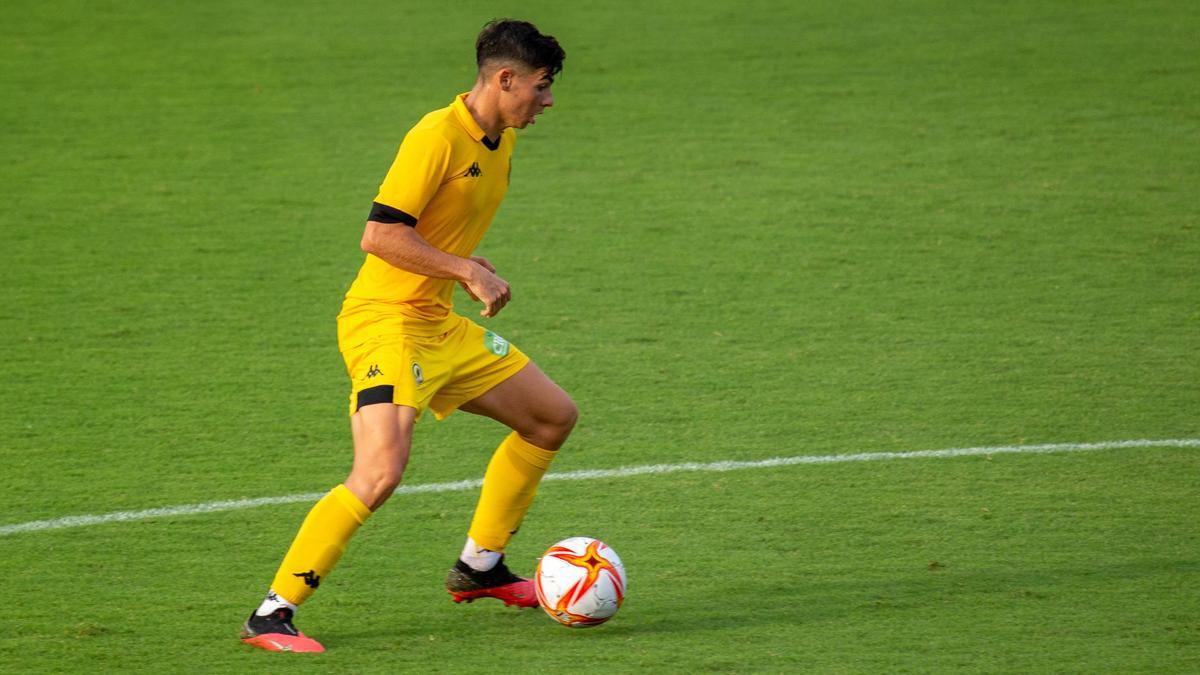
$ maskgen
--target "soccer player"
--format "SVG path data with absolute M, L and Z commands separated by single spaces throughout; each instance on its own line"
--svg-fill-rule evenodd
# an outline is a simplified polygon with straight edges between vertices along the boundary
M 348 477 L 314 505 L 301 525 L 260 607 L 244 622 L 242 641 L 272 651 L 324 651 L 323 646 L 294 628 L 293 613 L 331 573 L 355 531 L 386 501 L 401 480 L 409 455 L 414 423 L 427 408 L 440 420 L 458 409 L 495 419 L 512 430 L 493 453 L 462 551 L 445 582 L 454 602 L 491 597 L 519 607 L 537 606 L 532 582 L 511 572 L 504 562 L 505 547 L 522 522 L 543 475 L 574 426 L 578 412 L 571 398 L 512 343 L 451 310 L 455 283 L 482 305 L 481 316 L 493 317 L 513 299 L 511 288 L 487 259 L 471 255 L 488 228 L 508 186 L 515 135 L 555 102 L 550 89 L 566 55 L 556 40 L 526 21 L 502 20 L 487 23 L 476 40 L 477 78 L 472 90 L 456 97 L 449 106 L 429 113 L 407 133 L 375 199 L 361 240 L 366 259 L 347 293 L 338 320 L 338 340 L 352 384 L 348 403 L 355 456 Z

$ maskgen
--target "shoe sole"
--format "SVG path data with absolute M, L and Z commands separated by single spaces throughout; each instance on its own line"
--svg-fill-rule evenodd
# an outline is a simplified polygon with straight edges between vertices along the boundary
M 259 635 L 247 635 L 244 631 L 241 638 L 243 643 L 269 651 L 276 652 L 309 653 L 321 653 L 325 651 L 324 645 L 302 634 L 295 636 L 277 633 L 271 633 Z

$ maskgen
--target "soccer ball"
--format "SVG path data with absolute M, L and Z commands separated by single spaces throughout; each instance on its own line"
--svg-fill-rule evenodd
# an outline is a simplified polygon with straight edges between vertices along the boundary
M 543 610 L 559 623 L 569 627 L 583 627 L 599 625 L 612 617 L 623 602 L 626 590 L 626 574 L 621 560 L 615 551 L 599 540 L 587 537 L 571 537 L 558 542 L 547 550 L 538 563 L 535 576 L 536 595 Z

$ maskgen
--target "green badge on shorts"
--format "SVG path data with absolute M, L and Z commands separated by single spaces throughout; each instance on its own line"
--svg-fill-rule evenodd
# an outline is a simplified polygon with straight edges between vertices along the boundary
M 484 335 L 484 347 L 496 355 L 502 357 L 508 354 L 510 347 L 509 342 L 500 336 L 490 331 L 486 331 Z

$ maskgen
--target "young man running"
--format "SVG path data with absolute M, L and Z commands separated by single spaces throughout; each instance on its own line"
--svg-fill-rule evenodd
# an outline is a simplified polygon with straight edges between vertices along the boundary
M 461 556 L 447 575 L 446 587 L 455 602 L 492 597 L 523 608 L 537 605 L 531 582 L 512 573 L 504 563 L 504 549 L 521 523 L 545 471 L 574 426 L 578 411 L 569 396 L 512 344 L 451 310 L 455 282 L 482 305 L 481 316 L 494 317 L 512 298 L 511 288 L 487 259 L 472 255 L 507 191 L 515 133 L 554 103 L 550 88 L 566 56 L 556 40 L 524 21 L 504 20 L 487 23 L 476 41 L 478 76 L 473 88 L 442 109 L 429 113 L 407 133 L 374 201 L 361 241 L 367 257 L 346 296 L 338 321 L 339 346 L 352 381 L 349 408 L 355 456 L 348 478 L 313 506 L 282 561 L 263 603 L 244 623 L 242 641 L 271 651 L 324 651 L 323 645 L 297 631 L 292 622 L 296 607 L 307 599 L 336 565 L 354 532 L 386 501 L 401 480 L 409 455 L 414 422 L 428 407 L 440 420 L 458 409 L 493 418 L 513 430 L 493 453 Z

